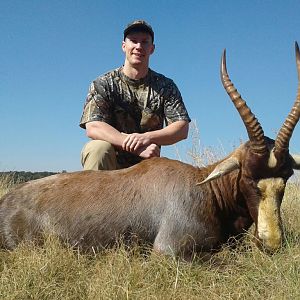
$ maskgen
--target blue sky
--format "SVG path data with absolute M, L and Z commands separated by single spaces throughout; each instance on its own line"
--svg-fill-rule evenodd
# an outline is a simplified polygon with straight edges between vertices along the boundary
M 79 154 L 83 145 L 87 140 L 84 131 L 78 126 L 89 83 L 99 75 L 123 64 L 124 58 L 121 49 L 122 33 L 126 24 L 135 19 L 145 19 L 151 24 L 155 32 L 156 51 L 151 58 L 151 68 L 173 79 L 180 89 L 191 118 L 196 122 L 199 130 L 201 145 L 205 147 L 223 147 L 226 152 L 243 140 L 247 139 L 246 130 L 222 86 L 219 77 L 220 58 L 223 48 L 227 48 L 227 64 L 230 77 L 262 125 L 267 136 L 274 137 L 291 108 L 296 96 L 297 86 L 297 76 L 295 64 L 294 41 L 300 42 L 300 1 L 229 1 L 164 1 L 113 1 L 74 1 L 0 0 L 0 27 L 1 31 L 0 48 L 0 171 L 16 170 L 35 171 L 72 171 L 81 169 Z M 163 156 L 176 157 L 177 149 L 185 161 L 185 155 L 191 146 L 191 138 L 174 146 L 163 149 Z M 291 151 L 300 153 L 300 124 L 294 131 L 290 146 Z

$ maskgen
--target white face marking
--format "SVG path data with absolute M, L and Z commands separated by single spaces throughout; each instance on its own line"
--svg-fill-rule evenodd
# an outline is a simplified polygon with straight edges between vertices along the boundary
M 258 218 L 257 225 L 258 237 L 263 241 L 263 246 L 270 250 L 275 250 L 279 248 L 281 244 L 282 234 L 280 211 L 281 196 L 283 193 L 285 186 L 284 182 L 282 178 L 271 178 L 260 180 L 257 186 L 260 190 L 262 195 L 258 210 Z
M 273 148 L 271 152 L 270 150 L 270 157 L 269 155 L 268 166 L 269 168 L 273 168 L 276 167 L 277 163 L 277 160 L 275 156 L 273 150 L 275 149 Z

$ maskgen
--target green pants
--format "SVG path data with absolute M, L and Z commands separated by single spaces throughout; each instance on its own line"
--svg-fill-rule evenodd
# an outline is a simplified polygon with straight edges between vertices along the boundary
M 81 155 L 81 162 L 84 170 L 114 170 L 119 168 L 117 163 L 115 150 L 113 146 L 109 143 L 105 141 L 99 140 L 92 140 L 85 144 L 82 150 Z

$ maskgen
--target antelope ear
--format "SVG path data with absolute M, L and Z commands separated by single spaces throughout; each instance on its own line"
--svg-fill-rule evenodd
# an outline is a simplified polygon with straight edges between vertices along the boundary
M 233 171 L 240 168 L 240 164 L 239 160 L 235 157 L 233 157 L 231 156 L 222 162 L 217 165 L 214 170 L 210 173 L 206 179 L 201 182 L 196 184 L 197 185 L 201 185 L 205 183 L 209 182 L 224 175 Z
M 300 168 L 300 155 L 294 154 L 292 154 L 290 155 L 293 161 L 293 169 L 299 170 Z

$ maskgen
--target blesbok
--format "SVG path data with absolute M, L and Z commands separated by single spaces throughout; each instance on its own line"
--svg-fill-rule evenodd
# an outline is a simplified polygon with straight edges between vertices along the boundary
M 275 141 L 265 136 L 262 127 L 234 86 L 228 76 L 224 51 L 221 63 L 221 79 L 225 88 L 242 119 L 248 132 L 249 141 L 241 145 L 226 158 L 205 168 L 198 168 L 178 161 L 165 158 L 153 158 L 126 169 L 111 171 L 87 171 L 59 174 L 25 183 L 5 195 L 0 202 L 0 240 L 4 248 L 14 248 L 21 240 L 34 240 L 39 238 L 43 232 L 54 231 L 62 240 L 85 249 L 107 247 L 122 236 L 126 239 L 136 236 L 142 241 L 153 244 L 154 250 L 166 254 L 187 256 L 193 252 L 210 251 L 216 249 L 230 238 L 239 236 L 255 222 L 255 234 L 258 245 L 265 247 L 269 251 L 274 251 L 281 246 L 282 236 L 282 227 L 280 213 L 280 208 L 287 181 L 295 169 L 300 169 L 300 156 L 289 154 L 289 142 L 300 115 L 300 59 L 299 48 L 296 42 L 296 58 L 298 74 L 298 88 L 297 97 L 292 109 L 278 133 Z

